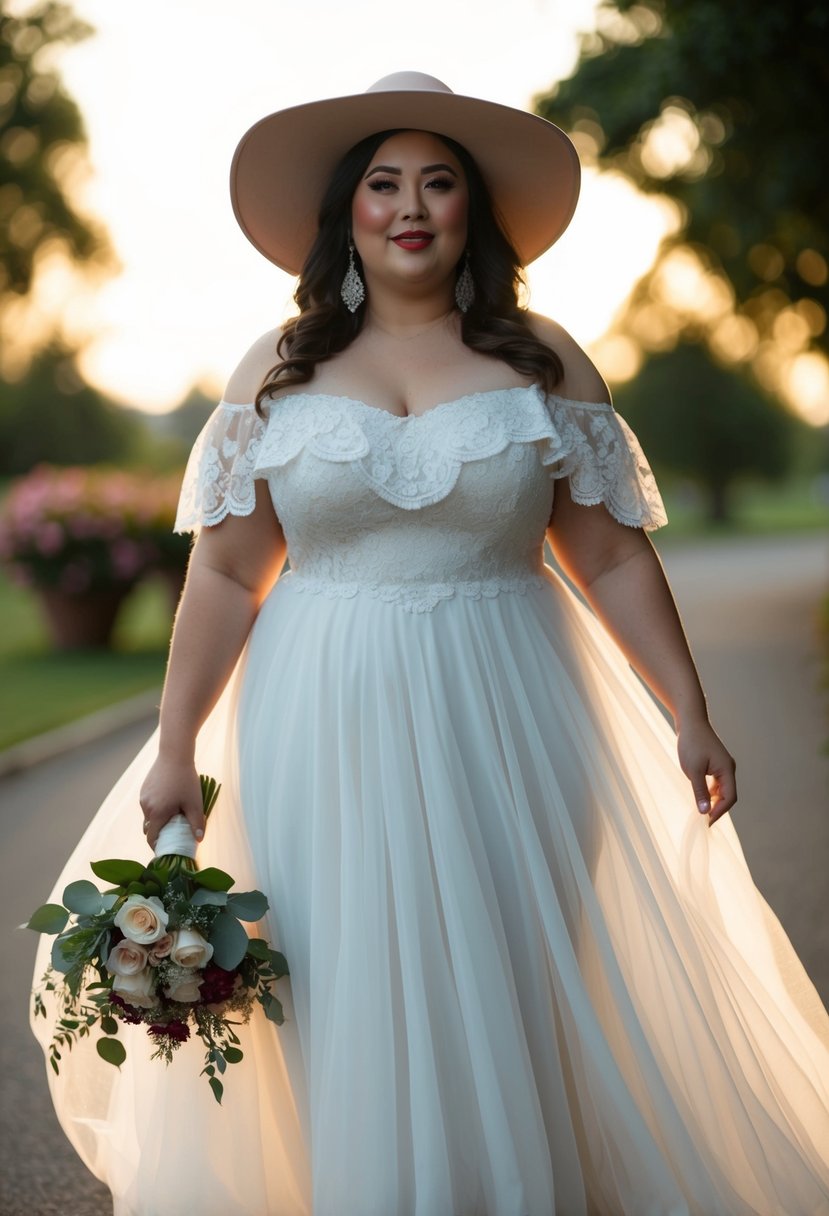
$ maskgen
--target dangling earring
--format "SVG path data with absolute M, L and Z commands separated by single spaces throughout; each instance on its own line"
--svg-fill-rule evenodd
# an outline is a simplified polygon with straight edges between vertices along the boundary
M 365 287 L 355 264 L 354 257 L 355 247 L 353 241 L 349 239 L 349 265 L 341 286 L 341 298 L 351 313 L 355 312 L 365 298 Z
M 455 293 L 456 304 L 460 311 L 465 314 L 471 306 L 475 298 L 475 284 L 471 273 L 469 261 L 469 251 L 467 250 L 463 269 L 456 282 Z

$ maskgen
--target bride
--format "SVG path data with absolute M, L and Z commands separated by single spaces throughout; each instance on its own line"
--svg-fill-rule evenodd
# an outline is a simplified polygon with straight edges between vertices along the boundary
M 232 171 L 233 204 L 242 229 L 270 260 L 299 276 L 297 317 L 253 344 L 190 456 L 177 527 L 198 532 L 175 628 L 158 729 L 104 803 L 61 875 L 56 892 L 101 855 L 134 855 L 181 811 L 202 843 L 198 857 L 269 893 L 268 937 L 289 959 L 283 1027 L 253 1019 L 220 1109 L 206 1098 L 189 1043 L 165 1071 L 135 1035 L 119 1073 L 80 1045 L 51 1085 L 58 1117 L 87 1165 L 112 1188 L 116 1216 L 813 1216 L 829 1211 L 829 1020 L 779 923 L 755 887 L 728 814 L 736 799 L 733 760 L 715 732 L 663 571 L 645 531 L 666 522 L 651 470 L 588 357 L 558 325 L 518 305 L 519 272 L 565 230 L 578 198 L 579 167 L 570 140 L 548 122 L 501 105 L 459 96 L 431 77 L 402 72 L 357 95 L 295 107 L 261 120 L 239 143 Z M 224 796 L 204 833 L 197 771 L 221 778 Z M 589 610 L 543 560 L 545 537 Z M 673 732 L 630 667 L 671 713 Z

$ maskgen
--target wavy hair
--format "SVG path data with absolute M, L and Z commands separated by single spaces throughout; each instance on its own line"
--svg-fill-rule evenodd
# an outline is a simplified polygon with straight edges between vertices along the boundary
M 299 311 L 285 323 L 275 350 L 280 359 L 268 372 L 255 400 L 258 411 L 264 399 L 280 388 L 309 382 L 317 365 L 347 348 L 363 328 L 365 309 L 361 307 L 353 315 L 341 300 L 340 287 L 347 270 L 352 197 L 379 146 L 399 131 L 386 129 L 361 140 L 344 155 L 330 179 L 319 210 L 317 235 L 300 273 L 294 299 Z M 464 147 L 449 137 L 434 133 L 456 156 L 466 174 L 469 196 L 467 249 L 475 290 L 474 302 L 461 319 L 461 337 L 468 348 L 499 358 L 521 374 L 531 376 L 549 393 L 563 377 L 563 365 L 558 355 L 534 335 L 528 323 L 526 310 L 518 302 L 519 290 L 525 287 L 522 267 L 476 162 Z M 354 250 L 355 264 L 362 270 L 359 254 Z M 461 273 L 463 258 L 456 271 Z

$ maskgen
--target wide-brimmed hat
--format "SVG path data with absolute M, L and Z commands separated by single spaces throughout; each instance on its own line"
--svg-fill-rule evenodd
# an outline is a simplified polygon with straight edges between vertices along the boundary
M 244 233 L 262 254 L 289 273 L 298 275 L 316 235 L 318 211 L 328 181 L 345 152 L 365 137 L 386 129 L 418 129 L 448 136 L 463 145 L 476 161 L 523 265 L 530 263 L 556 241 L 571 220 L 579 194 L 580 168 L 576 150 L 566 134 L 544 118 L 508 106 L 457 94 L 436 78 L 419 72 L 400 72 L 382 78 L 360 94 L 326 99 L 284 109 L 261 119 L 248 130 L 236 148 L 231 167 L 231 195 L 234 212 Z

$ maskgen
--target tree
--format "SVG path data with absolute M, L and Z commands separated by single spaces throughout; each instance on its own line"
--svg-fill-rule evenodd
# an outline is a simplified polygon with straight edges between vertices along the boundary
M 52 345 L 35 357 L 26 376 L 18 382 L 5 386 L 0 414 L 0 476 L 22 474 L 41 462 L 63 465 L 103 462 L 133 462 L 151 454 L 144 423 L 113 404 L 84 382 L 78 371 L 73 352 Z
M 0 300 L 10 292 L 20 296 L 30 291 L 39 255 L 49 246 L 59 245 L 73 261 L 81 263 L 108 255 L 108 240 L 100 227 L 78 211 L 71 199 L 68 181 L 86 147 L 86 138 L 81 114 L 48 62 L 47 52 L 57 45 L 76 42 L 92 33 L 90 28 L 75 17 L 68 6 L 51 0 L 40 0 L 22 15 L 14 16 L 0 10 L 0 248 Z
M 793 443 L 800 427 L 796 420 L 777 406 L 745 376 L 724 369 L 712 360 L 701 345 L 680 344 L 672 351 L 651 356 L 636 379 L 615 389 L 616 406 L 637 434 L 649 459 L 661 470 L 685 475 L 702 485 L 707 493 L 711 522 L 722 523 L 731 518 L 730 497 L 735 482 L 746 476 L 775 480 L 788 470 Z
M 829 308 L 829 205 L 823 113 L 829 80 L 829 6 L 818 0 L 790 4 L 761 0 L 607 0 L 598 11 L 598 32 L 585 38 L 575 74 L 537 101 L 538 112 L 572 132 L 585 161 L 623 173 L 643 190 L 663 193 L 680 205 L 680 228 L 663 250 L 660 262 L 633 298 L 626 321 L 647 348 L 666 345 L 664 323 L 649 342 L 648 320 L 666 296 L 652 288 L 676 244 L 698 261 L 701 274 L 720 288 L 720 304 L 709 317 L 678 314 L 667 329 L 708 339 L 721 358 L 734 362 L 749 359 L 766 387 L 782 393 L 791 387 L 791 361 L 808 350 L 827 355 L 826 313 Z

